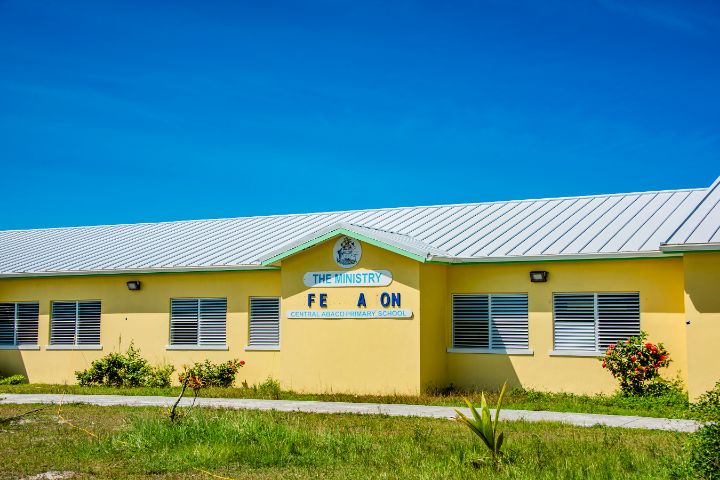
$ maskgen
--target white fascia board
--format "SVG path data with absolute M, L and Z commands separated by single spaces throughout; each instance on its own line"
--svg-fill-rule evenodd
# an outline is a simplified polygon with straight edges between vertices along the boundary
M 660 250 L 664 252 L 674 252 L 697 251 L 716 251 L 720 250 L 720 243 L 702 243 L 698 244 L 664 244 L 660 246 Z
M 573 254 L 526 256 L 498 257 L 456 257 L 430 256 L 428 262 L 437 262 L 457 264 L 470 263 L 489 263 L 530 262 L 558 261 L 569 260 L 627 259 L 638 258 L 663 258 L 679 256 L 658 251 L 649 251 L 647 252 L 629 252 L 581 254 Z
M 76 276 L 99 275 L 134 275 L 164 273 L 190 273 L 234 271 L 259 270 L 277 270 L 277 267 L 259 265 L 251 265 L 219 266 L 175 267 L 132 269 L 99 270 L 67 271 L 22 272 L 4 273 L 0 273 L 0 278 L 50 277 L 57 276 Z

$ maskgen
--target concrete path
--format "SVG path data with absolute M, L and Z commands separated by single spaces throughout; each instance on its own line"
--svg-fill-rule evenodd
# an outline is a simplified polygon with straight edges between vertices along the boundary
M 263 410 L 274 410 L 286 412 L 330 413 L 376 414 L 395 416 L 422 417 L 451 419 L 456 417 L 455 407 L 414 405 L 308 401 L 213 398 L 197 398 L 196 406 L 219 408 Z M 501 419 L 508 420 L 521 420 L 533 422 L 548 421 L 587 427 L 597 425 L 615 427 L 688 432 L 698 430 L 700 423 L 691 420 L 597 414 L 518 410 L 502 410 Z M 176 399 L 172 397 L 147 396 L 99 395 L 31 394 L 0 394 L 0 404 L 65 404 L 78 403 L 102 406 L 141 406 L 170 407 Z M 180 406 L 189 406 L 193 399 L 185 397 Z M 462 412 L 469 416 L 469 410 L 462 407 Z

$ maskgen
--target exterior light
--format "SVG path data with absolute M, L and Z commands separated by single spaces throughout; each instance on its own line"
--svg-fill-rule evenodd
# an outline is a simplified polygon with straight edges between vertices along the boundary
M 548 272 L 546 271 L 531 271 L 530 274 L 530 278 L 531 282 L 547 282 Z
M 128 290 L 132 291 L 136 291 L 141 289 L 141 282 L 139 281 L 128 281 L 127 284 Z

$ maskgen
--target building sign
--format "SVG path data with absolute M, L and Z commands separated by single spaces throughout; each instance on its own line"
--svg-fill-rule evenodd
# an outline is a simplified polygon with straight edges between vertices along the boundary
M 339 271 L 327 271 L 309 272 L 305 273 L 303 280 L 306 287 L 353 287 L 376 286 L 388 286 L 392 281 L 392 275 L 390 271 L 384 270 L 358 270 L 353 272 Z
M 335 244 L 333 251 L 335 262 L 341 267 L 346 268 L 350 268 L 358 264 L 362 255 L 362 249 L 359 241 L 346 236 L 345 236 L 338 239 Z
M 407 309 L 364 309 L 342 310 L 324 310 L 289 310 L 286 314 L 288 319 L 335 319 L 358 318 L 412 318 L 412 311 Z

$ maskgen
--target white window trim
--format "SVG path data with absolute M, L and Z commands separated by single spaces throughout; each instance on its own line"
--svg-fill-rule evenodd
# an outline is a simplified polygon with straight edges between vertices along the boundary
M 59 351 L 64 350 L 68 351 L 75 350 L 102 350 L 104 346 L 100 345 L 46 345 L 44 350 L 57 350 Z
M 488 348 L 469 348 L 451 347 L 447 349 L 447 353 L 459 353 L 482 354 L 514 355 L 534 355 L 534 349 L 510 349 Z
M 40 350 L 40 346 L 37 344 L 23 344 L 19 345 L 0 345 L 0 350 Z
M 280 345 L 248 345 L 244 347 L 245 352 L 246 351 L 279 351 L 281 350 Z
M 452 307 L 453 297 L 457 295 L 484 295 L 488 297 L 488 345 L 492 345 L 493 338 L 492 333 L 493 322 L 492 305 L 492 296 L 525 295 L 528 299 L 528 346 L 530 342 L 529 313 L 529 296 L 528 292 L 503 292 L 499 293 L 455 293 L 451 294 L 451 346 L 447 350 L 448 353 L 478 353 L 505 354 L 509 351 L 515 351 L 521 353 L 511 353 L 518 355 L 534 355 L 533 349 L 507 349 L 487 347 L 488 348 L 476 347 L 455 347 L 455 334 L 454 315 L 452 311 Z
M 549 356 L 572 357 L 601 357 L 605 354 L 602 352 L 594 351 L 574 350 L 553 350 L 549 351 Z
M 210 300 L 225 299 L 225 340 L 227 341 L 228 311 L 228 297 L 171 297 L 169 310 L 170 319 L 168 325 L 168 340 L 171 341 L 172 337 L 172 302 L 175 300 L 198 300 L 197 333 L 198 342 L 200 341 L 202 328 L 204 323 L 200 317 L 200 302 L 203 300 Z M 174 344 L 168 343 L 165 350 L 229 350 L 227 343 L 224 344 L 207 345 L 199 343 L 193 344 Z
M 243 349 L 246 351 L 277 351 L 281 350 L 280 343 L 282 340 L 282 334 L 283 302 L 281 296 L 250 296 L 248 299 L 248 313 L 247 317 L 248 321 L 248 327 L 247 331 L 248 339 L 248 345 Z M 277 298 L 279 303 L 278 308 L 278 345 L 261 345 L 263 344 L 256 345 L 250 344 L 250 332 L 251 324 L 250 320 L 251 316 L 251 302 L 253 298 Z
M 212 350 L 221 351 L 225 351 L 229 350 L 228 344 L 220 345 L 194 345 L 190 344 L 184 345 L 171 345 L 169 344 L 165 346 L 165 350 L 192 351 Z
M 640 330 L 642 333 L 642 309 L 640 295 L 640 291 L 614 291 L 610 292 L 602 291 L 595 291 L 593 292 L 552 292 L 552 314 L 553 336 L 553 350 L 549 350 L 549 356 L 568 357 L 602 357 L 606 353 L 599 351 L 599 323 L 598 298 L 599 294 L 615 294 L 638 293 L 640 320 Z M 582 350 L 574 350 L 570 349 L 566 350 L 559 350 L 554 348 L 555 336 L 555 293 L 566 294 L 592 294 L 594 298 L 594 327 L 595 345 L 596 351 Z

